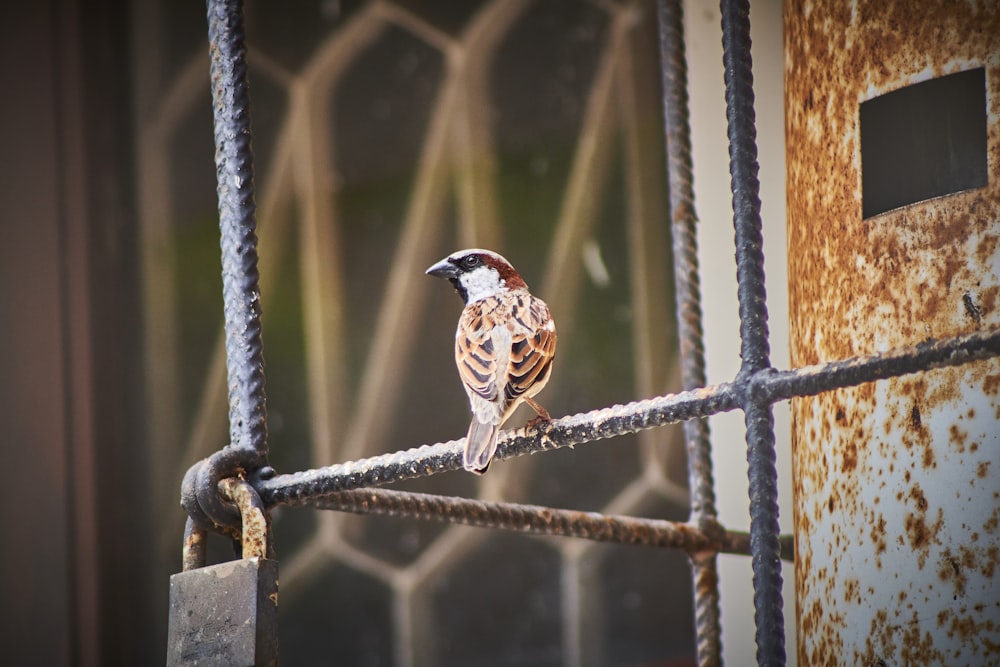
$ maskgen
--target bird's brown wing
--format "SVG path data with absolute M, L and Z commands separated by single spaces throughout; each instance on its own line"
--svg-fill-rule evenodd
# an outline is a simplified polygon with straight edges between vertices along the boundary
M 542 388 L 548 379 L 555 353 L 557 337 L 554 325 L 548 306 L 541 300 L 530 295 L 525 295 L 514 302 L 508 322 L 511 333 L 511 346 L 508 364 L 507 382 L 504 387 L 504 394 L 507 401 L 513 402 L 523 395 L 532 396 Z
M 491 298 L 475 302 L 466 306 L 460 318 L 456 335 L 456 363 L 460 377 L 468 392 L 471 400 L 477 398 L 490 402 L 496 402 L 498 396 L 497 379 L 497 351 L 495 347 L 492 334 L 497 321 L 498 299 Z

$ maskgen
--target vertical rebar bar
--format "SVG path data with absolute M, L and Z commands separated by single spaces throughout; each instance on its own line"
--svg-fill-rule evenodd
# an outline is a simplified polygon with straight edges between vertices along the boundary
M 267 444 L 264 368 L 260 321 L 261 317 L 255 211 L 248 86 L 244 30 L 241 0 L 208 0 L 208 11 L 213 108 L 222 256 L 225 326 L 230 417 L 230 446 L 266 456 Z
M 746 384 L 743 399 L 748 449 L 751 547 L 758 665 L 785 665 L 785 658 L 776 473 L 772 406 L 753 396 L 749 388 L 751 376 L 770 367 L 760 208 L 748 0 L 722 0 L 723 56 L 735 233 L 742 361 L 739 377 Z
M 706 379 L 697 244 L 687 86 L 687 71 L 683 25 L 683 8 L 680 0 L 659 0 L 658 17 L 663 98 L 675 289 L 682 383 L 685 390 L 706 386 Z M 721 665 L 721 642 L 717 558 L 713 552 L 691 557 L 694 593 L 697 660 L 701 667 Z M 717 522 L 708 419 L 684 421 L 691 502 L 691 520 L 707 531 Z
M 217 484 L 223 478 L 239 474 L 252 479 L 264 477 L 273 472 L 268 465 L 266 414 L 257 246 L 245 37 L 241 0 L 209 0 L 207 9 L 213 110 L 223 287 L 230 431 L 230 440 L 225 447 L 189 471 L 182 489 L 182 503 L 189 513 L 208 528 L 208 519 L 217 526 L 238 527 L 238 512 L 219 497 Z M 196 499 L 185 491 L 192 489 L 196 492 Z

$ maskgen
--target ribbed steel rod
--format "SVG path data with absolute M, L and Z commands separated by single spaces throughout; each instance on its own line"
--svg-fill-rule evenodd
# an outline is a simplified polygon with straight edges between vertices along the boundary
M 748 0 L 721 0 L 723 52 L 736 251 L 742 362 L 740 375 L 747 377 L 770 367 L 756 138 Z M 748 450 L 751 543 L 758 664 L 772 666 L 785 665 L 784 631 L 779 536 L 775 443 L 772 406 L 747 394 L 743 402 Z
M 230 417 L 230 446 L 255 451 L 266 452 L 267 442 L 263 352 L 254 194 L 253 158 L 251 144 L 249 99 L 244 31 L 241 0 L 209 0 L 208 9 L 212 91 L 222 257 L 222 267 Z
M 960 365 L 983 359 L 1000 356 L 1000 327 L 939 340 L 929 339 L 919 344 L 877 354 L 803 367 L 787 371 L 771 371 L 758 374 L 750 381 L 750 392 L 755 398 L 771 404 L 797 396 L 811 396 L 830 390 L 918 372 Z
M 693 391 L 672 394 L 552 420 L 532 428 L 501 432 L 495 460 L 601 440 L 696 417 L 701 417 L 737 408 L 737 397 L 731 385 L 719 385 Z M 293 502 L 298 498 L 317 497 L 334 491 L 373 486 L 460 469 L 463 440 L 454 440 L 311 470 L 276 476 L 255 485 L 267 507 Z
M 356 489 L 332 493 L 308 500 L 300 499 L 290 504 L 322 509 L 434 521 L 514 531 L 523 533 L 569 537 L 624 544 L 680 549 L 690 553 L 717 552 L 747 555 L 750 551 L 749 533 L 725 530 L 720 525 L 707 532 L 695 524 L 629 516 L 611 515 L 505 502 L 493 502 L 457 497 L 383 489 Z M 782 537 L 783 557 L 791 561 L 793 544 L 791 535 Z
M 696 227 L 697 218 L 694 204 L 693 175 L 687 85 L 687 73 L 681 0 L 658 0 L 658 18 L 669 199 L 682 388 L 686 390 L 706 385 L 706 379 Z M 699 554 L 691 558 L 694 598 L 697 660 L 701 667 L 721 665 L 721 634 L 717 563 L 714 554 Z M 697 419 L 684 422 L 691 503 L 691 521 L 708 529 L 715 525 L 716 511 L 708 419 Z
M 763 241 L 760 211 L 759 184 L 750 39 L 749 4 L 747 0 L 722 0 L 723 50 L 732 197 L 735 233 L 741 342 L 742 372 L 749 373 L 769 367 L 769 336 L 763 256 Z
M 540 429 L 501 432 L 497 458 L 506 458 L 613 437 L 686 419 L 703 417 L 738 408 L 739 395 L 750 394 L 765 402 L 817 394 L 822 392 L 941 367 L 962 365 L 979 359 L 1000 356 L 1000 328 L 938 341 L 933 341 L 884 353 L 786 371 L 765 371 L 733 384 L 723 384 L 556 419 Z M 460 469 L 462 440 L 454 440 L 316 469 L 281 475 L 258 481 L 255 485 L 266 507 L 307 501 L 335 491 L 373 486 Z
M 705 359 L 697 246 L 696 215 L 694 205 L 693 180 L 682 6 L 680 0 L 661 0 L 659 4 L 659 22 L 665 122 L 667 146 L 666 150 L 678 326 L 682 383 L 684 391 L 706 386 Z M 707 420 L 693 420 L 685 423 L 691 472 L 692 513 L 696 519 L 702 516 L 714 517 L 716 512 Z
M 217 482 L 237 472 L 253 477 L 267 467 L 267 438 L 264 372 L 253 175 L 245 36 L 241 0 L 208 0 L 207 7 L 219 214 L 229 401 L 230 442 L 197 470 L 197 509 L 187 497 L 182 500 L 192 516 L 205 517 L 218 525 L 233 525 L 237 516 L 232 507 L 218 497 Z

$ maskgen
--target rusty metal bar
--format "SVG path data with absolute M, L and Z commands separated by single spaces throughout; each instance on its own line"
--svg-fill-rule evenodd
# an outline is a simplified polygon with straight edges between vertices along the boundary
M 605 439 L 667 424 L 735 409 L 738 405 L 732 386 L 723 384 L 687 392 L 672 394 L 552 420 L 532 428 L 501 432 L 495 460 L 502 459 Z M 453 440 L 306 471 L 274 476 L 255 485 L 266 506 L 285 505 L 302 498 L 317 497 L 336 491 L 373 486 L 460 469 L 462 440 Z
M 736 249 L 742 363 L 741 372 L 746 375 L 770 367 L 765 283 L 762 248 L 763 244 L 760 204 L 750 37 L 749 4 L 746 0 L 722 0 L 723 48 L 731 180 Z
M 999 328 L 873 355 L 788 371 L 767 370 L 740 385 L 740 390 L 766 402 L 784 400 L 793 396 L 803 396 L 940 367 L 957 366 L 984 358 L 1000 356 L 1000 332 Z M 726 383 L 697 390 L 673 394 L 561 418 L 532 429 L 501 432 L 497 458 L 502 459 L 609 438 L 687 419 L 703 417 L 738 408 L 737 385 Z M 374 486 L 460 469 L 462 440 L 453 440 L 320 468 L 263 479 L 254 484 L 266 507 L 296 503 L 336 491 Z
M 683 12 L 680 0 L 661 0 L 659 4 L 659 23 L 664 95 L 664 103 L 671 224 L 682 384 L 685 391 L 707 385 L 706 378 L 696 226 L 697 218 L 694 206 L 693 177 L 687 89 L 687 71 L 683 30 Z M 700 419 L 685 422 L 691 477 L 692 514 L 695 521 L 705 517 L 711 519 L 716 515 L 715 498 L 707 421 Z
M 736 251 L 742 363 L 738 378 L 748 378 L 770 367 L 769 346 L 760 208 L 749 15 L 749 2 L 745 0 L 721 0 L 723 52 Z M 757 663 L 776 667 L 785 664 L 781 566 L 779 561 L 777 478 L 773 412 L 771 404 L 747 393 L 743 400 L 748 450 L 751 539 L 757 652 Z
M 268 462 L 265 393 L 254 191 L 245 37 L 241 0 L 208 0 L 208 20 L 219 211 L 229 403 L 230 441 L 222 450 L 195 465 L 189 472 L 182 489 L 182 504 L 191 516 L 205 526 L 236 528 L 239 515 L 232 506 L 219 498 L 218 484 L 222 479 L 238 475 L 254 479 L 271 474 Z
M 779 537 L 777 476 L 773 411 L 770 404 L 750 400 L 744 410 L 748 448 L 750 512 L 751 556 L 753 573 L 757 653 L 758 665 L 785 665 L 783 606 Z
M 264 456 L 267 450 L 266 412 L 264 388 L 264 365 L 261 335 L 261 316 L 254 193 L 254 182 L 246 54 L 241 0 L 209 0 L 208 7 L 212 91 L 221 240 L 230 420 L 230 447 Z
M 336 492 L 315 498 L 295 500 L 291 505 L 307 505 L 320 509 L 436 521 L 534 534 L 570 537 L 623 544 L 680 549 L 692 554 L 708 551 L 747 555 L 751 552 L 749 533 L 727 530 L 716 524 L 713 530 L 706 530 L 693 523 L 604 514 L 506 502 L 492 502 L 459 497 L 373 488 Z M 782 558 L 791 561 L 793 556 L 793 543 L 790 535 L 782 538 Z
M 658 20 L 671 228 L 682 388 L 688 390 L 703 386 L 707 383 L 706 377 L 696 230 L 697 217 L 694 205 L 693 177 L 682 4 L 680 0 L 658 0 Z M 717 561 L 715 553 L 690 553 L 693 578 L 697 661 L 701 667 L 721 665 L 721 635 Z M 708 420 L 703 418 L 684 422 L 691 503 L 691 521 L 707 530 L 717 526 L 714 486 Z
M 751 382 L 751 393 L 760 400 L 773 403 L 794 397 L 811 396 L 830 390 L 917 372 L 961 365 L 983 359 L 1000 356 L 1000 328 L 992 328 L 940 340 L 930 339 L 918 344 L 879 354 L 802 367 L 788 371 L 771 371 L 756 375 Z

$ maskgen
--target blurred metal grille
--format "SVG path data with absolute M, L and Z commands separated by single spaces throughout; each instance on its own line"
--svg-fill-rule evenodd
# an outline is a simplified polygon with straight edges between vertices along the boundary
M 229 386 L 230 444 L 187 471 L 183 502 L 197 525 L 232 525 L 233 515 L 216 491 L 219 480 L 244 471 L 266 507 L 302 506 L 685 550 L 692 564 L 698 664 L 721 663 L 716 553 L 749 553 L 753 562 L 758 663 L 784 665 L 780 558 L 791 558 L 790 540 L 779 536 L 772 405 L 778 401 L 938 367 L 956 365 L 1000 353 L 1000 331 L 980 333 L 870 356 L 783 372 L 770 365 L 747 2 L 723 0 L 722 17 L 743 366 L 732 382 L 705 387 L 681 3 L 661 0 L 658 11 L 669 208 L 657 217 L 655 204 L 639 192 L 632 203 L 641 209 L 629 218 L 633 286 L 651 280 L 649 228 L 670 219 L 682 391 L 664 394 L 665 351 L 638 341 L 637 366 L 658 371 L 636 382 L 649 399 L 560 418 L 536 430 L 503 433 L 497 459 L 564 448 L 684 421 L 691 513 L 686 523 L 628 516 L 657 484 L 677 490 L 668 477 L 638 477 L 599 513 L 496 500 L 504 469 L 490 471 L 481 499 L 373 487 L 460 469 L 459 440 L 373 456 L 372 443 L 387 440 L 385 413 L 400 404 L 392 373 L 414 350 L 393 334 L 419 317 L 424 291 L 409 284 L 440 242 L 449 179 L 454 178 L 460 245 L 502 243 L 486 107 L 480 87 L 505 35 L 531 4 L 498 0 L 475 6 L 468 23 L 457 32 L 390 2 L 372 2 L 357 11 L 297 75 L 274 59 L 243 50 L 242 3 L 209 2 L 219 188 L 225 285 L 225 346 L 217 346 L 183 461 L 209 454 L 222 409 L 218 387 Z M 385 266 L 389 267 L 353 414 L 342 413 L 347 339 L 340 263 L 348 261 L 325 221 L 338 218 L 321 181 L 339 177 L 314 147 L 320 129 L 313 105 L 331 104 L 314 91 L 328 89 L 378 32 L 401 29 L 441 52 L 441 78 L 429 116 L 399 242 Z M 307 342 L 314 469 L 277 475 L 268 466 L 258 303 L 278 279 L 265 268 L 257 285 L 254 196 L 250 155 L 246 60 L 289 92 L 286 120 L 271 151 L 262 218 L 275 221 L 261 233 L 262 243 L 286 244 L 278 210 L 288 205 L 284 188 L 293 173 L 304 221 L 300 234 Z M 581 138 L 568 168 L 567 196 L 558 215 L 541 294 L 558 303 L 577 289 L 569 265 L 586 244 L 597 191 L 609 162 L 612 103 L 618 97 L 621 127 L 629 127 L 640 93 L 623 61 L 635 56 L 628 40 L 648 2 L 588 5 L 604 14 L 604 49 L 594 64 L 591 92 L 579 117 Z M 349 545 L 332 522 L 323 518 L 283 568 L 282 585 L 295 591 L 332 553 L 355 569 L 392 583 L 409 600 L 427 573 L 472 548 L 468 533 L 442 533 L 435 539 L 433 559 L 398 568 Z M 706 416 L 737 409 L 745 414 L 750 486 L 750 535 L 727 530 L 717 522 Z M 202 64 L 193 60 L 185 81 L 147 130 L 146 141 L 165 141 Z M 636 304 L 637 326 L 662 335 L 662 314 L 670 296 L 652 291 L 654 304 Z M 624 136 L 625 179 L 649 179 L 639 136 Z M 421 633 L 421 616 L 408 601 L 392 613 L 404 639 Z M 580 664 L 585 642 L 576 623 L 563 630 L 564 662 Z M 395 648 L 395 659 L 402 664 L 422 664 L 421 649 Z M 331 428 L 347 422 L 337 454 L 357 460 L 334 463 Z M 170 422 L 177 407 L 168 405 L 158 423 Z M 169 357 L 153 373 L 174 374 Z M 146 164 L 147 173 L 163 173 L 164 164 Z M 656 451 L 653 441 L 643 442 L 643 451 Z M 147 201 L 147 213 L 163 209 Z

